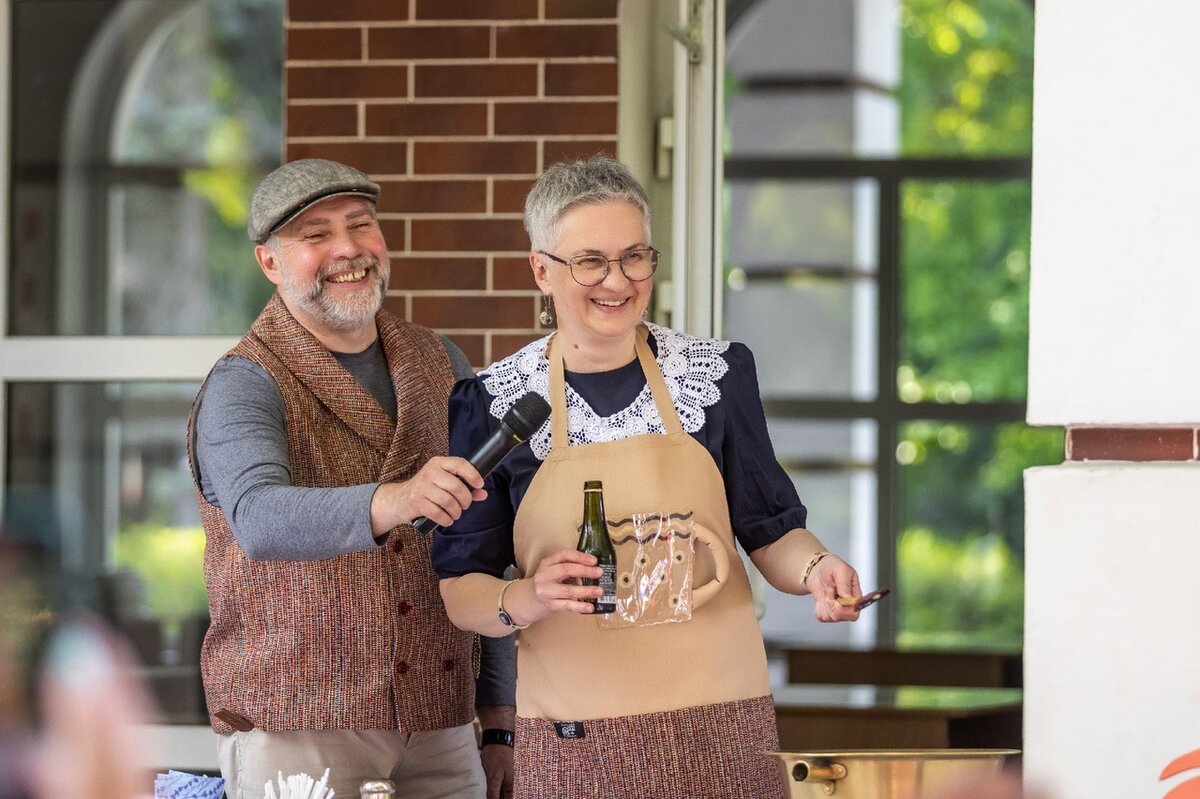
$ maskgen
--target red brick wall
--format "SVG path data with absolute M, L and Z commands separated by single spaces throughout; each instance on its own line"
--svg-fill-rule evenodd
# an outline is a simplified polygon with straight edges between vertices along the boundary
M 380 216 L 392 258 L 392 278 L 386 306 L 402 317 L 449 334 L 478 367 L 504 356 L 544 333 L 537 322 L 540 298 L 528 266 L 528 241 L 521 223 L 524 196 L 533 180 L 550 162 L 600 152 L 617 153 L 617 0 L 288 0 L 286 16 L 285 158 L 322 157 L 343 161 L 366 171 L 381 184 Z

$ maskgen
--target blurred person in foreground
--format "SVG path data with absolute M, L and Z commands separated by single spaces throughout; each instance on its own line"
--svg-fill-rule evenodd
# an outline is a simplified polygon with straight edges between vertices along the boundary
M 100 620 L 77 614 L 58 626 L 49 639 L 43 664 L 38 675 L 40 728 L 36 746 L 34 789 L 29 799 L 143 799 L 153 796 L 153 774 L 138 764 L 144 760 L 147 742 L 137 728 L 154 720 L 153 702 L 135 675 L 136 658 L 125 643 Z
M 451 399 L 451 452 L 469 453 L 492 433 L 509 407 L 527 391 L 537 391 L 552 405 L 551 420 L 486 478 L 487 495 L 435 537 L 434 559 L 448 613 L 456 625 L 493 637 L 519 629 L 516 754 L 516 797 L 777 797 L 784 793 L 776 763 L 763 752 L 779 747 L 766 658 L 738 542 L 772 586 L 792 594 L 813 594 L 815 617 L 824 622 L 854 621 L 859 613 L 836 598 L 861 596 L 857 573 L 806 529 L 806 512 L 769 442 L 752 355 L 744 345 L 694 337 L 644 321 L 659 253 L 652 248 L 647 194 L 625 166 L 606 155 L 552 166 L 534 185 L 524 206 L 533 275 L 547 303 L 557 309 L 557 332 L 492 365 L 472 380 L 458 383 Z M 696 547 L 691 557 L 696 585 L 708 585 L 721 558 L 729 568 L 722 587 L 683 622 L 623 622 L 614 615 L 591 615 L 601 588 L 578 583 L 601 574 L 594 558 L 575 550 L 585 480 L 601 480 L 609 523 L 643 512 L 677 513 L 711 532 L 716 548 Z M 520 579 L 502 579 L 511 563 Z
M 51 587 L 44 548 L 11 538 L 0 529 L 0 799 L 135 799 L 149 795 L 153 776 L 138 764 L 144 760 L 145 741 L 140 739 L 138 725 L 153 721 L 153 703 L 132 669 L 136 661 L 128 646 L 104 621 L 79 608 L 64 613 L 61 598 Z
M 253 195 L 247 229 L 258 265 L 277 290 L 244 338 L 216 364 L 199 393 L 189 423 L 189 450 L 206 538 L 205 573 L 212 622 L 202 648 L 201 665 L 211 724 L 219 736 L 219 760 L 231 799 L 262 797 L 265 783 L 282 774 L 329 772 L 337 796 L 357 796 L 361 780 L 391 778 L 403 797 L 496 797 L 511 787 L 512 748 L 494 742 L 479 750 L 472 722 L 507 733 L 512 730 L 512 640 L 487 641 L 480 678 L 476 681 L 477 638 L 454 627 L 446 617 L 430 561 L 430 538 L 410 526 L 420 516 L 448 525 L 482 492 L 483 479 L 465 458 L 447 457 L 447 402 L 454 380 L 472 375 L 465 356 L 449 341 L 381 310 L 390 270 L 387 248 L 375 211 L 380 188 L 357 169 L 320 158 L 287 163 L 264 178 Z

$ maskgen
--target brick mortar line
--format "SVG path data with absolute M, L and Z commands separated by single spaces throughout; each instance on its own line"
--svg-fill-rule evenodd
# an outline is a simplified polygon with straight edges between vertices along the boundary
M 480 255 L 481 251 L 429 251 L 389 250 L 389 257 L 413 258 L 450 259 L 475 258 L 485 258 L 491 256 L 497 258 L 518 259 L 524 262 L 527 258 L 530 251 L 528 249 L 517 251 L 488 251 L 486 255 Z M 529 291 L 539 291 L 536 287 L 530 285 Z M 514 288 L 507 291 L 519 291 Z
M 364 104 L 373 102 L 370 97 L 294 97 L 287 101 L 288 107 L 303 108 L 325 108 L 355 104 Z M 485 103 L 492 103 L 493 97 L 406 97 L 407 104 L 419 102 L 431 106 L 481 106 Z M 402 104 L 390 99 L 378 103 L 385 108 L 394 108 Z M 574 97 L 577 95 L 562 95 L 566 97 Z M 611 95 L 598 95 L 605 98 Z
M 287 59 L 282 66 L 361 66 L 367 64 L 374 66 L 522 66 L 540 64 L 548 64 L 556 66 L 569 66 L 595 64 L 619 64 L 620 60 L 617 55 L 478 55 L 438 56 L 431 58 L 411 55 L 406 58 L 372 58 L 368 55 L 353 59 Z
M 407 296 L 427 298 L 434 297 L 445 297 L 457 299 L 474 296 L 484 296 L 480 289 L 389 289 L 387 296 Z M 523 299 L 530 298 L 535 299 L 540 296 L 540 291 L 534 287 L 526 290 L 506 289 L 495 289 L 486 291 L 486 298 L 512 298 Z
M 523 212 L 509 211 L 495 213 L 470 211 L 460 213 L 452 212 L 440 212 L 432 213 L 388 211 L 379 213 L 378 217 L 384 220 L 399 221 L 403 219 L 409 219 L 425 221 L 436 221 L 441 220 L 454 221 L 458 220 L 481 221 L 495 220 L 502 221 L 518 221 L 523 219 Z
M 553 330 L 538 330 L 534 328 L 462 328 L 448 327 L 440 325 L 432 328 L 440 332 L 452 332 L 457 334 L 476 335 L 485 335 L 489 334 L 498 335 L 533 335 L 539 338 L 550 334 Z
M 405 98 L 404 103 L 389 99 L 379 104 L 384 107 L 403 107 L 414 104 L 437 105 L 468 105 L 472 106 L 514 104 L 524 102 L 550 103 L 555 102 L 585 104 L 599 102 L 619 102 L 618 95 L 571 95 L 538 96 L 523 100 L 520 96 L 503 98 L 451 97 L 431 97 Z M 287 107 L 308 108 L 333 108 L 373 102 L 368 98 L 296 98 L 287 100 Z
M 302 21 L 285 19 L 285 28 L 289 30 L 336 30 L 359 29 L 369 30 L 390 29 L 400 30 L 418 28 L 495 28 L 508 27 L 519 28 L 583 26 L 592 27 L 619 26 L 618 17 L 556 18 L 545 19 L 529 18 L 431 19 L 379 20 L 320 20 Z
M 589 141 L 618 141 L 618 133 L 597 133 L 595 134 L 531 134 L 527 135 L 503 134 L 492 137 L 477 136 L 368 136 L 363 138 L 344 136 L 338 137 L 332 136 L 314 137 L 288 136 L 287 143 L 304 144 L 348 144 L 367 143 L 390 144 L 417 143 L 421 144 L 447 142 L 458 143 L 534 143 L 543 141 L 556 142 Z M 501 176 L 505 173 L 495 173 Z

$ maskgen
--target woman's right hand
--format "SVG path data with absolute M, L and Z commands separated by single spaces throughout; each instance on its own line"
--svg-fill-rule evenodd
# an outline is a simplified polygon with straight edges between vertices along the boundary
M 584 600 L 600 598 L 603 592 L 599 585 L 579 585 L 581 579 L 599 579 L 602 573 L 595 557 L 573 549 L 567 548 L 555 552 L 542 559 L 532 577 L 535 601 L 545 610 L 540 617 L 563 611 L 585 614 L 594 613 L 594 605 Z

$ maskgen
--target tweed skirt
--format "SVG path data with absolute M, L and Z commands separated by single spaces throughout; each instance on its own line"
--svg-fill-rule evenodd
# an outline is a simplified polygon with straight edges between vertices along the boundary
M 632 716 L 583 721 L 583 738 L 564 738 L 559 735 L 553 722 L 518 716 L 516 725 L 514 799 L 642 799 L 649 796 L 665 799 L 781 799 L 786 795 L 776 762 L 764 752 L 778 748 L 773 698 L 766 697 Z

